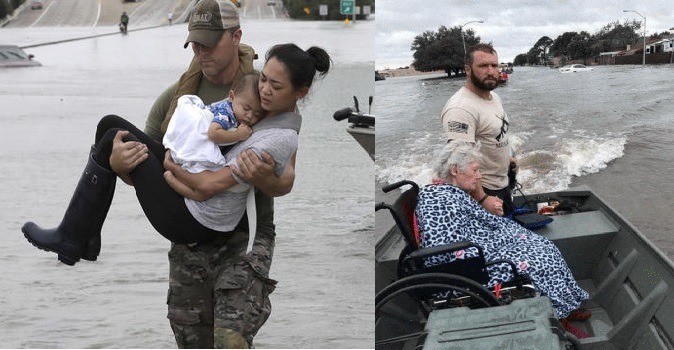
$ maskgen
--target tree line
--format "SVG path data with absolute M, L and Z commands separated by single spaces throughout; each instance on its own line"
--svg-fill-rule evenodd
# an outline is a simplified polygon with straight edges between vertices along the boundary
M 515 57 L 514 65 L 548 65 L 552 57 L 560 57 L 560 64 L 564 65 L 570 60 L 586 60 L 597 57 L 602 52 L 624 51 L 628 45 L 633 45 L 640 41 L 642 37 L 639 33 L 642 26 L 640 21 L 633 20 L 622 23 L 617 21 L 607 24 L 595 33 L 591 34 L 586 31 L 576 32 L 565 32 L 554 40 L 546 36 L 541 37 L 526 54 L 520 54 Z M 669 35 L 669 32 L 654 33 L 650 38 L 660 38 Z
M 8 16 L 12 15 L 15 9 L 19 7 L 21 4 L 25 2 L 25 0 L 0 0 L 0 20 L 3 20 Z
M 635 45 L 640 39 L 641 22 L 634 20 L 621 23 L 617 21 L 607 24 L 595 33 L 591 34 L 586 31 L 576 32 L 565 32 L 554 40 L 547 36 L 542 36 L 526 54 L 516 55 L 513 65 L 547 65 L 552 57 L 561 57 L 561 63 L 565 65 L 567 61 L 594 58 L 602 52 L 607 52 L 625 50 L 627 45 Z M 436 31 L 432 30 L 426 31 L 414 38 L 410 49 L 414 51 L 412 64 L 416 70 L 423 72 L 444 71 L 449 75 L 464 75 L 464 39 L 466 48 L 481 42 L 480 37 L 475 35 L 474 31 L 470 29 L 463 31 L 463 40 L 461 27 L 457 26 L 449 28 L 442 26 Z M 663 37 L 670 34 L 667 32 L 653 34 L 651 38 Z

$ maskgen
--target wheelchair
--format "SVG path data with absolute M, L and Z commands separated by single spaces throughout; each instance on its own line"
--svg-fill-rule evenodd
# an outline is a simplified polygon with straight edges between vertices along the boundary
M 402 315 L 397 311 L 397 307 L 390 305 L 397 298 L 406 298 L 416 303 L 419 319 L 412 321 L 416 324 L 423 324 L 432 311 L 447 308 L 465 307 L 476 309 L 506 305 L 515 300 L 534 297 L 540 295 L 533 285 L 528 275 L 519 272 L 512 261 L 501 259 L 486 262 L 482 246 L 468 241 L 456 242 L 449 244 L 425 248 L 419 247 L 420 239 L 414 216 L 420 186 L 412 181 L 404 180 L 381 188 L 386 193 L 405 186 L 411 186 L 402 192 L 392 205 L 381 202 L 374 207 L 376 211 L 387 209 L 394 220 L 396 228 L 402 235 L 405 245 L 398 256 L 396 270 L 397 279 L 380 290 L 375 297 L 375 317 L 377 322 L 381 317 L 404 319 L 409 322 L 409 314 Z M 490 279 L 487 267 L 504 264 L 510 267 L 514 279 L 491 288 L 485 287 Z M 438 265 L 426 266 L 425 261 L 430 257 L 468 249 L 477 251 L 477 256 L 460 259 Z M 414 332 L 391 339 L 386 339 L 376 342 L 376 348 L 384 348 L 392 342 L 399 342 L 422 336 L 422 332 Z

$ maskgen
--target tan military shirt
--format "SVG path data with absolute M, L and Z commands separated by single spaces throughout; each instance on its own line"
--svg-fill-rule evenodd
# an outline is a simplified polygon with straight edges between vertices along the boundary
M 508 138 L 509 121 L 500 98 L 495 92 L 491 92 L 491 100 L 483 99 L 463 86 L 459 91 L 454 94 L 444 106 L 441 114 L 442 118 L 443 128 L 448 140 L 457 140 L 481 144 L 481 151 L 483 158 L 481 164 L 482 184 L 485 188 L 496 190 L 505 188 L 508 184 L 508 179 L 507 175 L 509 166 L 510 152 Z

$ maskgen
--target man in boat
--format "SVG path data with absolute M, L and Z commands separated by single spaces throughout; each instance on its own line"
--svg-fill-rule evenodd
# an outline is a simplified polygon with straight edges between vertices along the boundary
M 500 75 L 500 83 L 507 83 L 508 79 L 508 74 L 506 68 L 502 68 Z
M 249 173 L 245 174 L 235 171 L 237 175 L 260 190 L 256 192 L 257 230 L 251 254 L 241 254 L 248 236 L 248 224 L 245 216 L 228 239 L 218 239 L 196 245 L 172 244 L 169 253 L 169 268 L 168 317 L 179 348 L 249 348 L 253 346 L 253 337 L 268 318 L 271 310 L 269 296 L 277 282 L 268 277 L 275 241 L 272 195 L 279 196 L 290 192 L 294 179 L 294 156 L 281 177 L 273 176 L 274 165 L 259 159 L 247 150 L 239 158 L 239 164 L 245 163 Z M 144 132 L 160 143 L 180 96 L 187 94 L 197 95 L 207 104 L 224 99 L 234 81 L 240 76 L 253 71 L 254 49 L 240 42 L 242 34 L 237 10 L 229 0 L 201 0 L 192 11 L 188 27 L 189 33 L 184 47 L 192 45 L 194 56 L 189 68 L 179 79 L 158 97 L 148 115 Z M 243 242 L 243 246 L 232 244 L 239 241 Z
M 509 169 L 516 169 L 516 158 L 511 157 L 509 143 L 509 121 L 499 96 L 493 90 L 498 86 L 500 77 L 499 63 L 497 53 L 491 45 L 485 44 L 476 44 L 468 49 L 466 58 L 465 69 L 467 78 L 465 85 L 450 98 L 443 108 L 441 116 L 444 130 L 449 143 L 453 140 L 475 143 L 480 143 L 483 159 L 481 163 L 482 175 L 481 183 L 470 195 L 491 213 L 502 216 L 512 211 L 513 207 L 508 175 Z

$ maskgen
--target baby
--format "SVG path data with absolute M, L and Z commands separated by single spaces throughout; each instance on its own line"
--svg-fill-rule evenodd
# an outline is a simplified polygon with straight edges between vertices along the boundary
M 219 147 L 233 144 L 248 139 L 252 133 L 251 126 L 258 122 L 263 114 L 260 103 L 260 98 L 258 89 L 259 73 L 252 73 L 244 75 L 237 80 L 230 91 L 228 98 L 206 106 L 199 97 L 194 95 L 184 95 L 180 97 L 175 111 L 170 120 L 163 142 L 164 146 L 171 151 L 171 157 L 178 164 L 191 173 L 198 173 L 206 170 L 215 171 L 226 165 L 226 160 Z
M 208 131 L 208 138 L 213 142 L 222 146 L 226 145 L 230 145 L 249 138 L 252 133 L 251 126 L 258 122 L 261 118 L 262 114 L 259 91 L 257 87 L 259 79 L 259 73 L 251 73 L 242 76 L 236 83 L 233 88 L 229 93 L 228 99 L 216 102 L 206 107 L 213 113 L 214 117 Z

